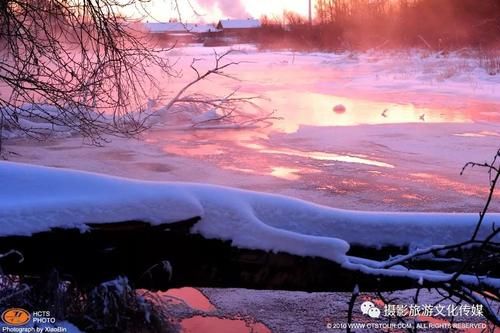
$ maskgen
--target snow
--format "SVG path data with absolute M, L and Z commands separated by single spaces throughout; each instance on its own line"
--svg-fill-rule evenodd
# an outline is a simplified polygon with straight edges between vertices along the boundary
M 238 316 L 249 317 L 266 325 L 273 332 L 304 333 L 307 326 L 308 332 L 342 332 L 341 330 L 331 329 L 327 325 L 333 323 L 345 323 L 348 313 L 348 308 L 352 297 L 352 293 L 303 292 L 236 289 L 211 289 L 205 288 L 201 290 L 211 300 L 223 316 L 227 317 Z M 355 301 L 352 313 L 352 323 L 368 323 L 373 321 L 370 317 L 363 315 L 360 305 L 369 300 L 382 310 L 385 304 L 380 297 L 383 296 L 385 300 L 391 299 L 392 304 L 408 305 L 413 304 L 439 304 L 446 306 L 453 304 L 453 300 L 443 300 L 440 295 L 426 289 L 421 289 L 418 294 L 418 302 L 414 298 L 417 290 L 407 290 L 390 293 L 383 293 L 379 295 L 362 291 Z M 485 322 L 483 317 L 470 317 L 456 318 L 457 322 L 462 321 L 480 323 Z M 394 318 L 382 316 L 375 322 L 380 323 L 390 323 Z M 355 329 L 356 332 L 380 332 L 383 330 L 374 328 L 368 329 Z M 435 332 L 440 330 L 432 329 L 423 329 L 418 332 Z M 438 317 L 444 321 L 452 318 Z M 386 330 L 390 332 L 397 330 Z
M 0 112 L 11 122 L 16 122 L 17 126 L 15 127 L 5 124 L 1 135 L 7 138 L 27 136 L 26 131 L 30 131 L 41 134 L 56 134 L 59 136 L 66 136 L 74 132 L 73 129 L 65 125 L 64 121 L 68 121 L 67 115 L 61 115 L 61 113 L 55 106 L 48 104 L 36 104 L 26 103 L 15 109 L 8 107 L 0 108 Z M 49 120 L 59 117 L 62 121 L 55 121 L 52 125 Z
M 217 109 L 211 109 L 209 110 L 204 112 L 198 115 L 193 116 L 192 119 L 193 123 L 195 124 L 219 119 L 223 116 L 217 112 Z
M 1 136 L 7 138 L 13 138 L 26 137 L 43 139 L 49 137 L 68 137 L 80 133 L 80 128 L 82 124 L 80 117 L 94 121 L 96 125 L 104 128 L 113 121 L 112 115 L 105 113 L 98 113 L 95 109 L 88 107 L 76 107 L 67 105 L 63 105 L 59 107 L 45 103 L 36 104 L 30 103 L 25 103 L 17 107 L 0 107 L 0 112 L 4 117 L 4 122 L 2 131 L 0 131 Z M 141 117 L 141 112 L 132 112 L 129 114 L 138 119 Z M 124 120 L 121 117 L 116 119 Z M 150 107 L 149 100 L 147 106 Z
M 256 205 L 262 199 L 255 193 L 203 185 L 175 183 L 158 183 L 133 181 L 78 172 L 39 167 L 3 162 L 0 166 L 3 192 L 0 196 L 0 235 L 27 235 L 56 227 L 85 229 L 85 223 L 95 223 L 140 220 L 155 224 L 173 222 L 183 220 L 196 216 L 201 216 L 203 221 L 194 228 L 206 237 L 232 240 L 234 245 L 247 248 L 289 252 L 298 255 L 319 255 L 340 262 L 348 248 L 347 243 L 338 239 L 315 236 L 309 236 L 270 226 L 259 219 L 248 201 L 257 199 Z M 274 200 L 284 200 L 278 197 Z
M 86 229 L 85 223 L 104 223 L 135 220 L 141 220 L 154 224 L 174 222 L 197 216 L 202 220 L 194 226 L 192 232 L 197 232 L 208 238 L 231 240 L 233 245 L 237 247 L 270 251 L 280 251 L 302 256 L 317 256 L 341 263 L 345 262 L 349 244 L 362 244 L 375 247 L 387 245 L 419 247 L 450 244 L 462 241 L 469 238 L 478 218 L 477 214 L 394 213 L 351 211 L 331 208 L 288 197 L 217 186 L 191 183 L 137 181 L 83 172 L 0 161 L 0 236 L 27 235 L 57 227 Z M 498 221 L 499 214 L 488 214 L 480 233 L 481 238 L 489 232 L 494 221 Z
M 178 221 L 198 215 L 202 212 L 201 207 L 188 194 L 181 190 L 169 189 L 152 184 L 147 187 L 140 182 L 125 182 L 121 179 L 110 177 L 97 177 L 91 174 L 60 170 L 51 168 L 40 168 L 11 163 L 1 163 L 1 187 L 8 190 L 2 193 L 0 219 L 2 228 L 1 235 L 28 234 L 47 230 L 53 227 L 82 227 L 84 223 L 97 222 L 108 222 L 134 220 L 143 220 L 155 223 L 160 223 Z M 175 211 L 168 212 L 170 207 L 176 207 Z
M 245 54 L 234 54 L 230 59 L 244 62 L 234 70 L 238 77 L 246 82 L 241 91 L 246 91 L 261 83 L 267 88 L 274 88 L 279 85 L 282 89 L 293 90 L 299 86 L 298 92 L 314 92 L 346 97 L 369 98 L 380 101 L 389 101 L 397 103 L 407 99 L 417 105 L 432 103 L 435 96 L 448 97 L 448 106 L 462 103 L 470 99 L 489 101 L 500 101 L 500 75 L 491 75 L 482 67 L 479 55 L 473 50 L 451 52 L 447 54 L 433 53 L 416 49 L 388 51 L 371 50 L 363 53 L 349 52 L 332 53 L 322 52 L 268 51 L 259 50 L 250 44 L 236 45 L 229 47 L 215 47 L 188 46 L 176 49 L 176 54 L 184 55 L 188 66 L 193 57 L 202 58 L 212 58 L 214 49 L 221 53 L 229 49 L 245 49 Z M 242 25 L 249 20 L 235 20 L 235 26 Z

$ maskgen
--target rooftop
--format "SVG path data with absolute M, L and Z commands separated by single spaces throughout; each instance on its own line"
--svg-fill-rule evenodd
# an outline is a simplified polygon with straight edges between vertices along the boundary
M 171 22 L 149 22 L 144 24 L 145 28 L 152 33 L 162 33 L 171 32 L 169 33 L 181 32 L 186 33 L 184 32 L 198 33 L 213 32 L 218 31 L 214 25 L 210 24 L 195 24 L 191 23 Z
M 248 18 L 250 19 L 230 19 L 220 20 L 217 26 L 220 29 L 239 29 L 260 28 L 261 26 L 260 20 Z

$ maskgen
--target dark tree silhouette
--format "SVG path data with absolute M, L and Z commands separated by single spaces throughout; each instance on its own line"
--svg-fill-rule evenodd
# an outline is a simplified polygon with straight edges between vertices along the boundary
M 125 20 L 120 14 L 126 7 L 142 5 L 145 0 L 0 0 L 0 129 L 24 131 L 27 135 L 38 138 L 59 130 L 77 132 L 97 143 L 103 134 L 130 135 L 143 131 L 147 115 L 141 106 L 146 96 L 151 94 L 156 86 L 154 78 L 147 70 L 155 67 L 169 75 L 176 75 L 167 57 L 161 57 L 162 50 L 148 46 L 148 41 L 134 28 L 134 24 Z
M 158 48 L 141 28 L 141 23 L 126 20 L 121 14 L 131 6 L 140 7 L 150 0 L 7 0 L 0 2 L 0 153 L 2 148 L 2 139 L 15 131 L 39 139 L 60 132 L 81 134 L 95 144 L 99 144 L 107 135 L 130 136 L 137 134 L 151 126 L 159 118 L 151 118 L 152 114 L 179 112 L 172 106 L 191 104 L 198 113 L 210 107 L 220 112 L 219 118 L 210 121 L 230 123 L 236 126 L 247 126 L 273 119 L 272 114 L 246 114 L 240 106 L 245 104 L 255 106 L 252 101 L 256 96 L 242 97 L 233 92 L 227 96 L 210 96 L 192 92 L 186 96 L 186 90 L 209 76 L 231 76 L 222 71 L 238 63 L 224 59 L 230 52 L 215 56 L 215 65 L 201 76 L 194 65 L 195 58 L 191 67 L 198 75 L 174 96 L 164 96 L 155 78 L 167 76 L 182 76 L 169 61 L 167 52 L 173 48 Z M 166 107 L 151 111 L 150 99 L 155 102 L 166 99 Z M 179 8 L 177 0 L 170 0 L 174 8 Z

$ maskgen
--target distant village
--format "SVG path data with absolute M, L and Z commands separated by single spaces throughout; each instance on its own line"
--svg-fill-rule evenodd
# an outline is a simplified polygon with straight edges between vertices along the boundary
M 203 43 L 208 46 L 222 45 L 246 39 L 262 27 L 260 20 L 249 18 L 247 19 L 227 19 L 221 20 L 216 24 L 191 23 L 173 22 L 148 22 L 143 24 L 146 31 L 158 40 L 162 40 L 173 41 L 183 43 L 189 43 L 196 42 Z

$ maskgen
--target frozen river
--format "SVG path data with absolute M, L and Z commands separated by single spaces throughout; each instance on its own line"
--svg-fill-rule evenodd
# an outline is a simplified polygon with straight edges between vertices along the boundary
M 167 119 L 137 140 L 116 139 L 102 147 L 85 146 L 79 138 L 51 140 L 34 149 L 33 142 L 17 140 L 11 150 L 20 155 L 12 155 L 12 160 L 107 173 L 119 176 L 153 180 L 204 182 L 288 195 L 335 207 L 366 210 L 421 211 L 479 211 L 484 201 L 488 183 L 487 173 L 473 168 L 460 177 L 461 167 L 468 161 L 488 161 L 500 146 L 500 93 L 500 78 L 486 75 L 474 59 L 459 55 L 440 56 L 408 52 L 399 54 L 303 54 L 288 52 L 260 52 L 245 46 L 245 52 L 231 54 L 227 60 L 241 62 L 227 71 L 240 80 L 218 77 L 202 83 L 194 92 L 212 92 L 224 95 L 236 88 L 241 95 L 258 95 L 264 98 L 258 102 L 265 111 L 273 111 L 281 120 L 273 120 L 271 126 L 243 129 L 195 129 L 176 126 Z M 214 53 L 211 48 L 190 47 L 176 50 L 171 56 L 183 67 L 194 57 L 200 59 L 200 66 L 209 66 Z M 185 68 L 182 77 L 175 80 L 163 80 L 162 84 L 167 92 L 173 92 L 193 75 Z M 334 110 L 336 104 L 345 107 Z
M 301 54 L 289 52 L 262 52 L 246 47 L 246 52 L 231 55 L 230 61 L 242 62 L 229 71 L 240 80 L 219 77 L 203 83 L 193 92 L 227 94 L 236 88 L 243 96 L 258 95 L 264 97 L 258 102 L 265 112 L 273 111 L 280 118 L 263 127 L 239 129 L 197 129 L 168 117 L 137 139 L 114 138 L 101 147 L 89 146 L 79 137 L 53 139 L 40 143 L 22 139 L 8 140 L 9 160 L 58 167 L 63 167 L 147 180 L 201 182 L 287 195 L 334 207 L 358 210 L 472 212 L 480 211 L 487 195 L 488 177 L 486 171 L 476 168 L 459 175 L 463 165 L 469 161 L 488 162 L 500 147 L 500 77 L 487 75 L 474 58 L 463 55 L 441 55 L 410 52 L 390 54 Z M 188 304 L 183 308 L 168 307 L 168 313 L 180 319 L 184 332 L 198 331 L 211 332 L 231 331 L 274 332 L 304 332 L 304 326 L 319 332 L 324 330 L 327 322 L 345 322 L 349 295 L 340 293 L 301 293 L 216 289 L 203 289 L 204 295 L 188 287 L 183 291 L 169 291 Z M 185 69 L 195 56 L 207 67 L 213 54 L 213 49 L 191 47 L 175 50 L 171 56 Z M 162 86 L 170 95 L 193 77 L 186 69 L 181 78 L 161 81 Z M 494 211 L 500 211 L 497 200 L 493 205 Z M 355 315 L 355 321 L 367 320 Z M 208 307 L 198 309 L 199 303 Z

